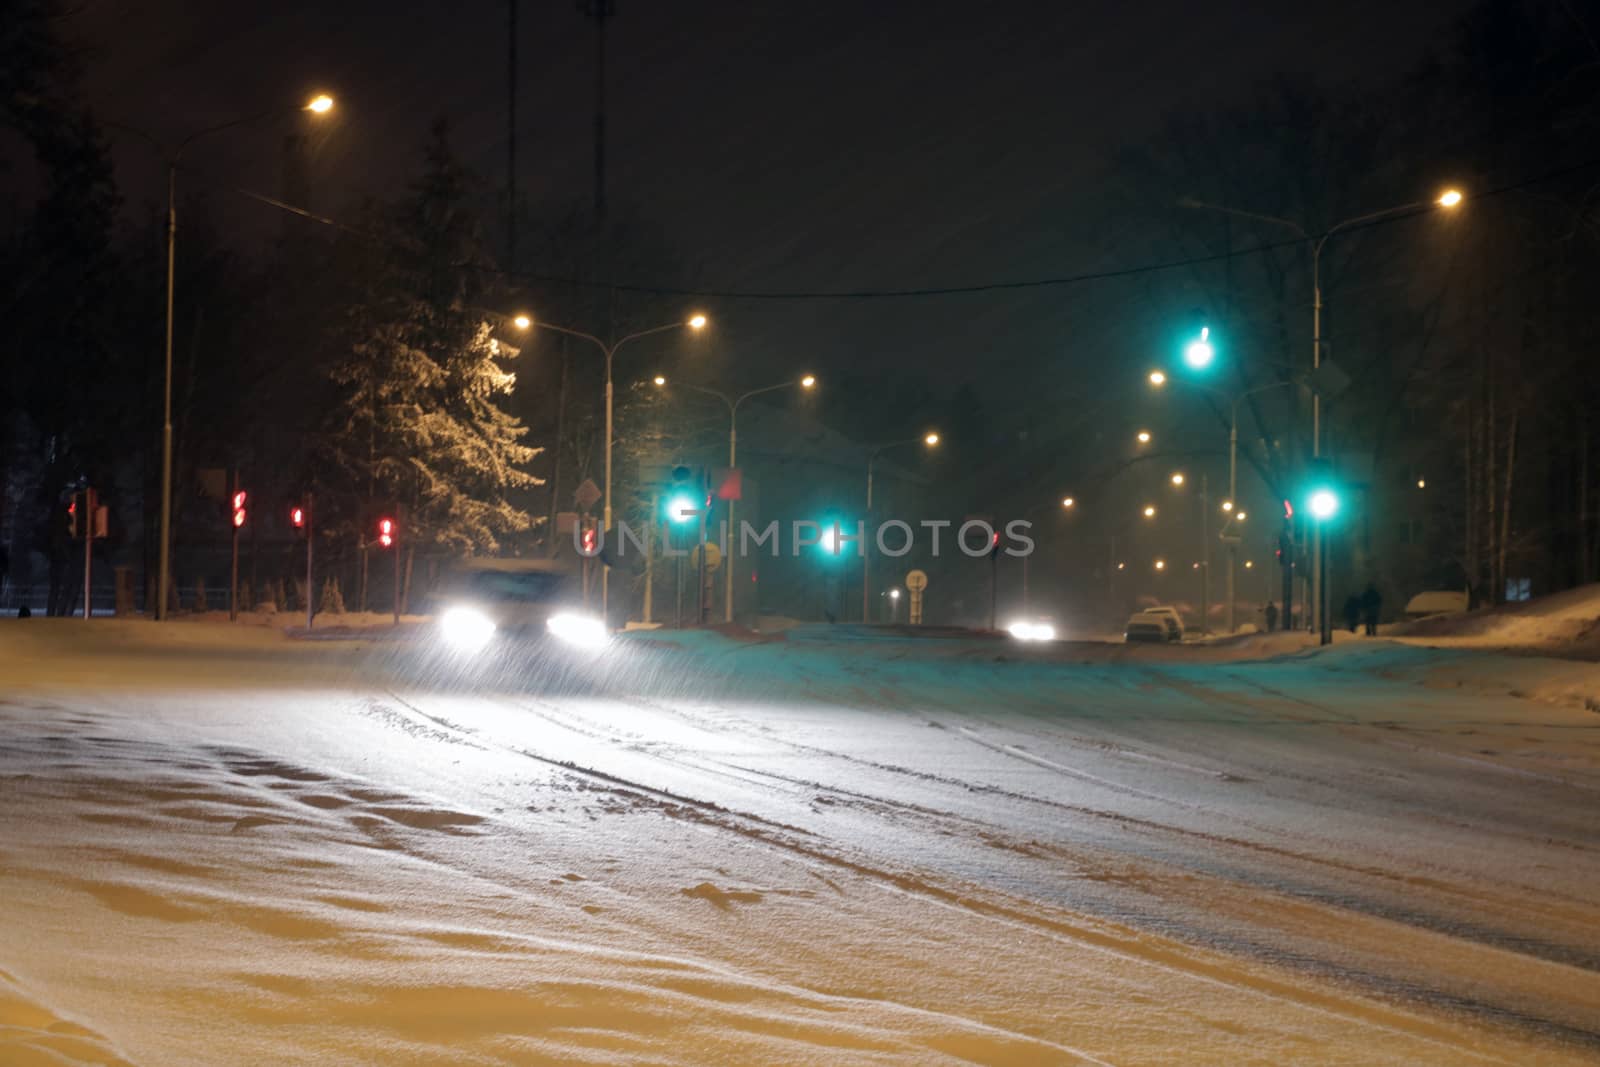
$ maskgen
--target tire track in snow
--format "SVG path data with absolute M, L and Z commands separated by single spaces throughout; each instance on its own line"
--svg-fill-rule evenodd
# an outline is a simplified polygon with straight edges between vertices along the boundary
M 1134 964 L 1149 966 L 1190 979 L 1252 995 L 1336 1019 L 1439 1045 L 1470 1059 L 1505 1063 L 1465 1043 L 1456 1030 L 1387 1004 L 1299 986 L 1289 981 L 1242 971 L 1221 963 L 1201 959 L 1181 943 L 1162 938 L 1163 945 L 1153 945 L 1151 936 L 1113 923 L 1101 928 L 1033 912 L 1001 899 L 988 899 L 932 883 L 915 875 L 883 869 L 828 849 L 809 831 L 665 790 L 569 761 L 559 760 L 513 745 L 492 741 L 496 748 L 595 780 L 626 795 L 642 795 L 686 807 L 708 828 L 733 832 L 751 841 L 855 874 L 881 886 L 944 907 L 1028 931 L 1048 939 L 1104 953 Z M 1548 1035 L 1548 1029 L 1562 1024 L 1496 1009 L 1483 1004 L 1481 1015 L 1519 1023 L 1528 1031 Z M 450 730 L 471 732 L 450 720 L 431 714 L 392 691 L 389 695 L 419 717 Z M 1105 1062 L 1083 1051 L 1061 1046 L 1061 1050 L 1099 1064 Z M 1600 1048 L 1600 1034 L 1580 1033 Z M 1457 1008 L 1462 1002 L 1441 999 L 1439 1006 Z M 1342 977 L 1359 980 L 1359 973 L 1341 973 Z M 790 840 L 788 833 L 800 834 L 805 840 Z

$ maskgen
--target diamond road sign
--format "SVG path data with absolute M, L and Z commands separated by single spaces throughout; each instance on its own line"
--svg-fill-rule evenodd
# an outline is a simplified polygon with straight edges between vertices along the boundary
M 602 494 L 600 489 L 592 479 L 585 479 L 575 491 L 574 497 L 577 504 L 581 510 L 588 511 L 601 499 Z

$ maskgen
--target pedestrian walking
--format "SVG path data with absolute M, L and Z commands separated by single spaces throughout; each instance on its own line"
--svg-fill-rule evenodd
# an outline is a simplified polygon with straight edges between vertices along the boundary
M 1360 599 L 1361 610 L 1365 621 L 1365 631 L 1367 636 L 1376 636 L 1383 598 L 1373 583 L 1369 583 Z
M 1271 632 L 1276 629 L 1279 616 L 1279 611 L 1274 601 L 1268 601 L 1264 610 L 1266 629 L 1267 632 Z
M 1351 593 L 1344 603 L 1344 616 L 1349 631 L 1353 634 L 1357 633 L 1363 614 L 1363 604 L 1361 595 Z

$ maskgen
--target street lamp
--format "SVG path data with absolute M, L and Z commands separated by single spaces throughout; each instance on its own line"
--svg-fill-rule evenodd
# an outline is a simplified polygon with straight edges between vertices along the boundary
M 808 390 L 816 386 L 817 380 L 814 375 L 806 374 L 796 381 L 791 380 L 760 388 L 732 397 L 716 389 L 685 383 L 685 388 L 719 399 L 728 409 L 730 416 L 729 451 L 728 465 L 731 471 L 737 464 L 737 412 L 743 402 L 755 396 L 788 388 L 796 384 Z M 733 584 L 731 560 L 723 560 L 724 578 L 725 622 L 731 623 L 733 619 Z M 734 500 L 729 499 L 727 520 L 730 540 L 736 536 L 733 529 L 734 519 Z M 665 385 L 666 379 L 658 375 L 653 381 L 658 386 Z M 696 315 L 690 322 L 691 328 L 697 319 L 704 325 L 704 317 Z
M 1150 372 L 1148 379 L 1152 386 L 1159 387 L 1163 386 L 1167 380 L 1165 373 L 1159 370 L 1155 370 Z
M 629 334 L 610 344 L 589 333 L 537 320 L 526 314 L 519 314 L 512 320 L 519 329 L 537 328 L 547 330 L 589 342 L 601 350 L 605 358 L 604 406 L 605 407 L 603 529 L 610 530 L 612 523 L 612 471 L 614 398 L 613 365 L 616 352 L 630 342 L 649 336 L 677 329 L 688 328 L 698 332 L 707 325 L 706 315 L 695 313 L 688 320 L 668 323 Z M 609 620 L 609 567 L 602 567 L 602 615 Z
M 137 128 L 114 122 L 105 125 L 134 134 L 147 142 L 166 158 L 168 165 L 167 201 L 167 267 L 166 271 L 162 456 L 158 565 L 158 584 L 154 618 L 165 621 L 167 615 L 167 598 L 171 566 L 170 555 L 173 465 L 172 448 L 172 353 L 174 326 L 174 292 L 176 237 L 176 188 L 177 172 L 185 151 L 198 140 L 227 130 L 302 111 L 320 115 L 330 112 L 334 105 L 333 97 L 320 93 L 303 105 L 289 108 L 279 107 L 200 129 L 180 141 L 170 151 L 164 143 Z
M 929 448 L 937 447 L 942 439 L 936 431 L 928 431 L 922 437 L 889 442 L 876 446 L 869 455 L 866 475 L 866 521 L 870 526 L 873 506 L 873 470 L 877 457 L 887 450 L 919 444 Z M 861 549 L 863 562 L 862 599 L 863 623 L 869 623 L 869 593 L 870 545 L 864 542 Z
M 1174 472 L 1171 476 L 1171 482 L 1173 486 L 1180 487 L 1185 483 L 1185 475 L 1181 472 Z
M 1139 444 L 1148 444 L 1152 440 L 1151 435 L 1148 431 L 1140 430 L 1135 437 Z
M 1075 507 L 1075 498 L 1068 496 L 1061 501 L 1061 506 L 1065 509 L 1071 509 Z
M 1449 188 L 1432 201 L 1416 201 L 1346 219 L 1329 227 L 1314 239 L 1300 224 L 1292 220 L 1203 202 L 1188 197 L 1180 201 L 1181 206 L 1216 211 L 1286 228 L 1310 247 L 1313 296 L 1312 340 L 1313 344 L 1313 370 L 1320 368 L 1323 343 L 1321 329 L 1323 302 L 1320 284 L 1320 256 L 1327 241 L 1338 232 L 1384 218 L 1421 211 L 1437 206 L 1448 210 L 1456 208 L 1465 200 L 1459 189 Z M 1313 607 L 1320 605 L 1326 595 L 1320 527 L 1314 527 L 1313 559 L 1312 594 Z M 1321 415 L 1320 392 L 1312 390 L 1312 459 L 1321 457 Z M 1318 610 L 1319 616 L 1327 613 L 1323 604 Z
M 1148 505 L 1143 508 L 1142 514 L 1147 520 L 1155 517 L 1157 510 L 1153 505 Z

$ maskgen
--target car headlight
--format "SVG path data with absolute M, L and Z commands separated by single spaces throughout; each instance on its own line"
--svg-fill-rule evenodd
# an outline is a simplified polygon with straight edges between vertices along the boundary
M 1056 634 L 1053 626 L 1046 623 L 1037 623 L 1026 621 L 1018 621 L 1010 624 L 1007 629 L 1014 638 L 1025 641 L 1050 641 L 1055 639 Z
M 578 614 L 564 613 L 552 616 L 547 622 L 547 627 L 553 635 L 566 642 L 580 647 L 593 648 L 602 647 L 607 641 L 609 636 L 604 621 L 594 616 Z
M 442 636 L 447 644 L 461 652 L 474 653 L 482 649 L 492 638 L 496 630 L 496 624 L 480 610 L 466 607 L 449 608 L 440 618 L 439 623 Z

